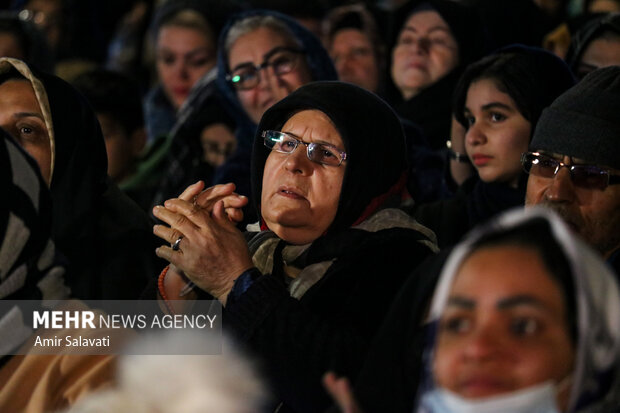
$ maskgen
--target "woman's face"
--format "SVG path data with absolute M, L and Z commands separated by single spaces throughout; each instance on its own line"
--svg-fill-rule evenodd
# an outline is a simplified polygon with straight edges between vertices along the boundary
M 331 46 L 329 52 L 337 71 L 339 80 L 352 83 L 373 92 L 377 92 L 379 81 L 379 63 L 372 43 L 368 36 L 363 32 L 357 29 L 351 28 L 346 28 L 338 31 L 333 37 Z
M 592 71 L 601 68 L 620 65 L 620 36 L 604 36 L 591 41 L 583 53 L 577 67 L 577 77 L 582 78 Z
M 251 120 L 258 124 L 264 112 L 274 104 L 301 86 L 311 81 L 311 74 L 303 54 L 297 56 L 298 61 L 294 69 L 288 73 L 280 75 L 275 74 L 271 65 L 262 69 L 259 74 L 260 81 L 254 88 L 247 90 L 238 90 L 237 94 L 242 106 Z M 278 47 L 293 47 L 294 43 L 277 32 L 264 26 L 240 37 L 233 43 L 229 53 L 229 68 L 231 72 L 240 67 L 249 63 L 256 66 L 262 64 L 269 53 Z
M 465 137 L 466 152 L 478 172 L 481 179 L 486 182 L 505 182 L 516 187 L 522 168 L 520 160 L 521 154 L 528 149 L 531 131 L 531 123 L 521 115 L 512 98 L 507 94 L 500 91 L 493 80 L 487 79 L 481 79 L 471 83 L 467 93 L 464 111 L 464 116 L 468 121 L 468 126 Z
M 156 64 L 159 78 L 165 94 L 177 110 L 182 105 L 188 96 L 191 89 L 200 78 L 216 65 L 215 40 L 209 35 L 196 29 L 178 26 L 163 26 L 158 33 L 156 49 Z
M 50 185 L 51 169 L 51 147 L 48 132 L 40 106 L 30 82 L 22 79 L 12 79 L 0 84 L 0 127 L 9 133 L 37 162 L 46 183 Z
M 434 374 L 440 386 L 468 399 L 482 398 L 522 389 L 551 380 L 557 384 L 569 376 L 573 369 L 575 352 L 567 326 L 567 312 L 564 296 L 559 286 L 545 267 L 538 253 L 532 249 L 518 246 L 498 246 L 479 249 L 463 262 L 457 273 L 449 294 L 447 305 L 441 316 L 434 365 Z M 564 389 L 558 396 L 559 406 L 564 407 L 568 397 L 569 389 Z
M 287 154 L 273 151 L 269 154 L 264 169 L 261 199 L 261 215 L 267 226 L 281 238 L 293 244 L 305 244 L 313 241 L 322 235 L 330 226 L 337 212 L 345 169 L 346 161 L 337 167 L 313 162 L 307 156 L 307 146 L 300 143 L 293 153 Z M 332 145 L 344 151 L 344 146 L 341 136 L 327 115 L 317 110 L 304 110 L 292 116 L 284 125 L 281 130 L 292 134 L 305 143 L 315 142 Z
M 458 45 L 448 25 L 437 12 L 428 10 L 416 13 L 409 17 L 401 31 L 392 55 L 392 78 L 405 100 L 409 99 L 436 82 L 457 66 L 459 62 L 459 56 Z

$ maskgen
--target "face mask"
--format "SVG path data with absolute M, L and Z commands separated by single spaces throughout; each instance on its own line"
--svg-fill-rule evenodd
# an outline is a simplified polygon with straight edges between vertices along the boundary
M 502 395 L 476 399 L 466 399 L 452 392 L 442 389 L 436 389 L 423 396 L 419 413 L 539 413 L 560 413 L 556 403 L 556 388 L 550 380 L 542 384 Z

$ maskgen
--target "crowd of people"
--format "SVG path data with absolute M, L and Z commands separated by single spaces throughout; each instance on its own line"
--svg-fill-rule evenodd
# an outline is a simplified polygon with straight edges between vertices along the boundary
M 0 5 L 0 179 L 7 195 L 0 211 L 0 300 L 31 300 L 62 309 L 87 309 L 82 300 L 151 300 L 167 315 L 189 314 L 197 301 L 212 300 L 223 307 L 224 355 L 138 358 L 118 355 L 29 354 L 34 331 L 18 305 L 0 313 L 0 412 L 201 412 L 448 412 L 620 412 L 620 2 L 612 0 L 505 0 L 280 1 L 276 0 L 142 0 L 105 2 L 68 0 L 13 0 Z M 191 335 L 174 337 L 141 337 L 132 348 L 183 347 Z M 122 330 L 123 341 L 133 342 L 139 334 Z

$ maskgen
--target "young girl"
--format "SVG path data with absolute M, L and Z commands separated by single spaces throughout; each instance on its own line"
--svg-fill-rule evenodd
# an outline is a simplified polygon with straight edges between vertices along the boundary
M 523 204 L 525 191 L 526 177 L 521 168 L 520 157 L 527 149 L 536 124 L 543 109 L 565 90 L 574 84 L 574 79 L 565 63 L 555 56 L 541 49 L 513 46 L 501 50 L 469 66 L 461 78 L 455 91 L 453 109 L 457 120 L 466 128 L 465 143 L 466 154 L 458 154 L 460 159 L 466 156 L 476 169 L 477 175 L 464 183 L 453 199 L 419 206 L 414 211 L 415 218 L 436 232 L 440 246 L 454 245 L 469 229 L 506 209 Z

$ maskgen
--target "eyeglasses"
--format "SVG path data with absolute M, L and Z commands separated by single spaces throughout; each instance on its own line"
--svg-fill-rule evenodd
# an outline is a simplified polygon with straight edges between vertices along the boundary
M 569 169 L 571 180 L 575 186 L 588 189 L 598 189 L 603 190 L 609 185 L 620 184 L 620 175 L 612 174 L 608 169 L 604 169 L 593 165 L 569 165 L 551 157 L 537 152 L 527 152 L 522 154 L 521 162 L 526 173 L 545 178 L 553 178 L 563 166 Z
M 265 146 L 270 149 L 281 153 L 290 154 L 294 152 L 300 143 L 306 146 L 307 150 L 307 156 L 311 161 L 322 164 L 339 167 L 347 157 L 346 153 L 331 145 L 316 143 L 307 143 L 298 139 L 291 134 L 278 131 L 268 130 L 262 132 Z
M 250 63 L 243 64 L 235 68 L 231 73 L 226 76 L 226 80 L 232 83 L 235 88 L 239 90 L 247 90 L 256 87 L 260 82 L 260 71 L 265 68 L 272 66 L 274 73 L 278 76 L 292 72 L 295 68 L 299 59 L 299 55 L 306 52 L 294 48 L 282 47 L 277 47 L 265 55 L 265 59 L 261 64 L 257 65 Z

